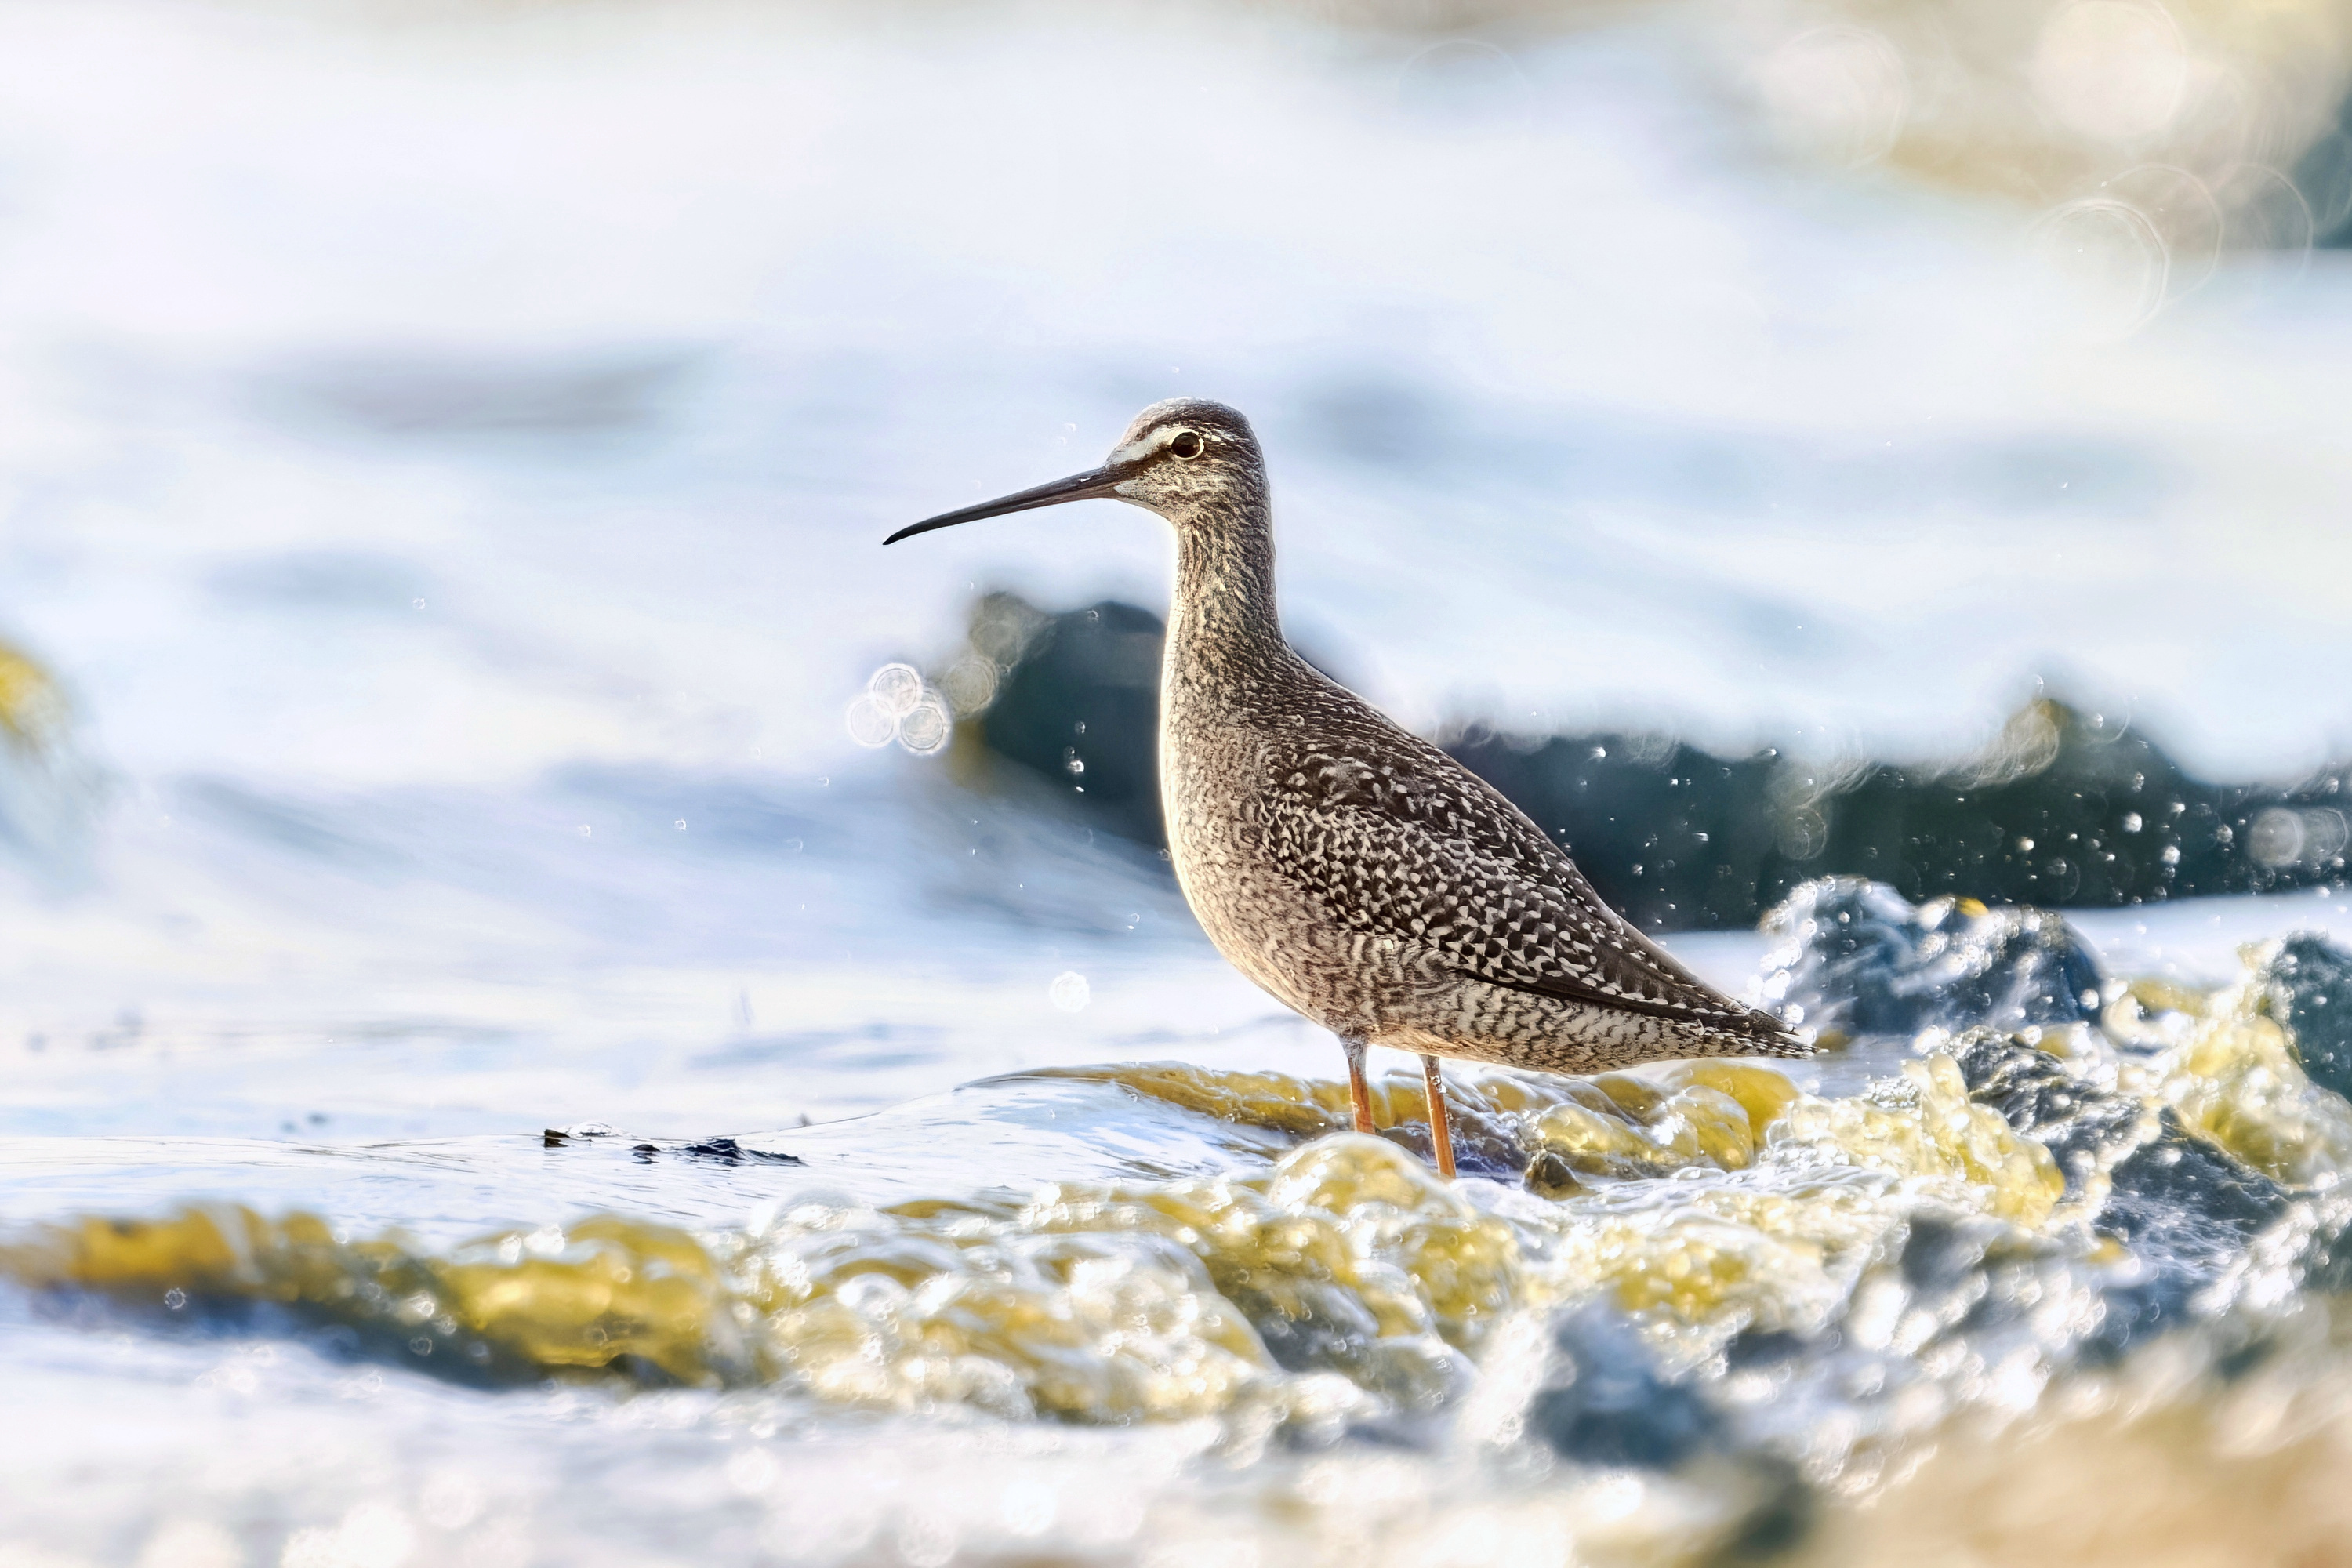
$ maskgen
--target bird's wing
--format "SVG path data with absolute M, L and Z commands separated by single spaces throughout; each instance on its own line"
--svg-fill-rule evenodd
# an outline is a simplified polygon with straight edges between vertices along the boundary
M 1780 1023 L 1717 994 L 1606 906 L 1556 844 L 1496 791 L 1434 747 L 1394 733 L 1374 747 L 1333 741 L 1267 744 L 1259 800 L 1265 847 L 1280 865 L 1340 920 L 1370 935 L 1401 938 L 1434 952 L 1450 968 L 1497 985 L 1754 1036 L 1762 1046 L 1786 1037 Z

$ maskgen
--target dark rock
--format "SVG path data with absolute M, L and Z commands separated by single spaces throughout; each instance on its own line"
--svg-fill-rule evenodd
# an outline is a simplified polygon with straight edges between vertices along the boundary
M 1738 1331 L 1726 1346 L 1727 1365 L 1735 1370 L 1778 1365 L 1796 1359 L 1817 1348 L 1807 1338 L 1785 1330 L 1762 1330 L 1751 1327 Z
M 2071 1191 L 2078 1191 L 2085 1167 L 2105 1166 L 2109 1194 L 2094 1224 L 2143 1255 L 2192 1268 L 2204 1279 L 2235 1258 L 2253 1237 L 2284 1215 L 2292 1199 L 2284 1187 L 2190 1131 L 2168 1107 L 2151 1111 L 2135 1098 L 2111 1093 L 2075 1076 L 2067 1064 L 2021 1041 L 1983 1030 L 1956 1041 L 1953 1052 L 1973 1100 L 2000 1110 L 2014 1130 L 2044 1142 L 2067 1173 Z
M 1225 1292 L 1251 1321 L 1272 1359 L 1286 1371 L 1347 1370 L 1362 1363 L 1366 1349 L 1379 1338 L 1379 1323 L 1362 1305 L 1339 1289 L 1276 1293 L 1228 1287 Z
M 1164 628 L 1159 616 L 1132 605 L 1106 600 L 1090 607 L 1052 616 L 1032 632 L 978 723 L 989 750 L 1055 783 L 1091 805 L 1115 831 L 1147 842 L 1165 843 L 1157 776 L 1158 680 Z
M 2134 1345 L 2193 1321 L 2196 1297 L 2238 1260 L 2257 1236 L 2285 1214 L 2291 1200 L 2280 1184 L 2247 1167 L 2186 1130 L 2168 1109 L 2158 1116 L 2155 1134 L 2110 1168 L 2110 1194 L 2095 1224 L 2099 1232 L 2125 1243 L 2144 1268 L 2139 1279 L 2099 1293 L 2106 1315 L 2083 1349 L 2088 1362 L 2117 1359 Z
M 562 1147 L 574 1142 L 617 1136 L 617 1130 L 608 1123 L 589 1121 L 561 1129 L 549 1128 L 542 1131 L 542 1145 L 548 1148 Z
M 1721 1418 L 1694 1388 L 1660 1378 L 1646 1347 L 1622 1318 L 1590 1304 L 1563 1312 L 1552 1326 L 1552 1363 L 1528 1406 L 1528 1431 L 1562 1457 L 1588 1464 L 1669 1469 L 1720 1440 Z
M 1465 1115 L 1456 1115 L 1451 1129 L 1457 1172 L 1463 1175 L 1517 1178 L 1528 1163 L 1528 1154 L 1520 1143 L 1503 1127 Z M 1378 1134 L 1427 1161 L 1434 1160 L 1434 1147 L 1426 1121 L 1410 1121 L 1378 1130 Z
M 2189 1321 L 2195 1298 L 2241 1259 L 2255 1238 L 2287 1215 L 2294 1199 L 2284 1186 L 2191 1132 L 2169 1109 L 2150 1110 L 2135 1098 L 2108 1091 L 2029 1042 L 1987 1028 L 1962 1035 L 1950 1047 L 1973 1099 L 2000 1111 L 2014 1130 L 2044 1142 L 2067 1177 L 2069 1197 L 2081 1195 L 2093 1173 L 2105 1171 L 2107 1189 L 2093 1226 L 2128 1247 L 2140 1265 L 2137 1276 L 2102 1288 L 2102 1320 L 2083 1348 L 2092 1362 L 2109 1362 L 2137 1343 Z
M 1952 1043 L 1951 1051 L 1974 1100 L 1999 1111 L 2014 1130 L 2045 1144 L 2066 1178 L 2068 1197 L 2080 1196 L 2090 1176 L 2148 1136 L 2147 1110 L 2137 1099 L 2112 1094 L 2083 1081 L 2066 1064 L 2032 1044 L 1993 1028 L 1967 1031 Z
M 1440 741 L 1570 849 L 1601 896 L 1647 930 L 1745 928 L 1809 878 L 1867 876 L 1916 900 L 1943 896 L 2050 907 L 2113 906 L 2183 895 L 2276 890 L 2344 879 L 2352 768 L 2337 767 L 2291 789 L 2204 783 L 2189 776 L 2151 741 L 2103 716 L 2041 697 L 2022 707 L 1982 754 L 1960 763 L 1826 767 L 1767 748 L 1745 757 L 1721 757 L 1664 735 L 1608 731 L 1531 737 L 1471 725 Z M 974 615 L 972 655 L 999 672 L 991 703 L 965 721 L 988 751 L 1042 775 L 1092 806 L 1106 826 L 1148 844 L 1164 844 L 1156 783 L 1157 674 L 1164 626 L 1152 611 L 1113 601 L 1051 616 L 1002 593 L 983 598 Z
M 2031 908 L 1965 911 L 1951 899 L 1913 906 L 1891 887 L 1853 878 L 1831 878 L 1803 884 L 1765 919 L 1763 929 L 1779 942 L 1767 959 L 1761 983 L 1768 1004 L 1792 1025 L 1844 1034 L 1911 1033 L 1931 1026 L 1957 1028 L 1990 1024 L 2005 1029 L 2093 1021 L 2098 1016 L 2101 979 L 2092 959 L 2063 919 Z
M 2316 1084 L 2352 1098 L 2352 954 L 2316 933 L 2298 932 L 2270 945 L 2256 963 L 2252 977 L 2270 1016 L 2288 1030 L 2306 1072 Z
M 2126 1242 L 2145 1257 L 2161 1257 L 2210 1273 L 2236 1259 L 2254 1236 L 2285 1214 L 2291 1198 L 2284 1186 L 2189 1132 L 2168 1108 L 2158 1112 L 2156 1131 L 2110 1169 L 2110 1196 L 2095 1222 L 2098 1229 Z
M 643 1142 L 634 1145 L 631 1152 L 641 1161 L 650 1161 L 664 1154 L 708 1160 L 730 1165 L 747 1163 L 799 1165 L 805 1163 L 798 1157 L 783 1152 L 744 1147 L 731 1137 L 718 1137 L 701 1141 L 671 1142 Z
M 2139 1342 L 2190 1321 L 2195 1299 L 2243 1257 L 2255 1237 L 2287 1215 L 2292 1200 L 2287 1189 L 2189 1131 L 2168 1108 L 2152 1111 L 2137 1100 L 2103 1089 L 2032 1044 L 1983 1029 L 1956 1040 L 1952 1052 L 1974 1099 L 2000 1111 L 2011 1127 L 2045 1143 L 2067 1177 L 2069 1196 L 2080 1196 L 2093 1173 L 2105 1170 L 2108 1186 L 2093 1226 L 2129 1247 L 2139 1266 L 2137 1276 L 2101 1289 L 2102 1318 L 2082 1349 L 2093 1363 L 2109 1363 Z
M 1557 1151 L 1543 1150 L 1534 1154 L 1522 1173 L 1522 1182 L 1528 1190 L 1540 1196 L 1558 1199 L 1583 1191 L 1585 1186 L 1572 1164 Z

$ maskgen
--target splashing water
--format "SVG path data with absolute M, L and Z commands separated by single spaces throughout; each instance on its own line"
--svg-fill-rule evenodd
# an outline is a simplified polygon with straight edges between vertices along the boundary
M 1678 1562 L 1738 1551 L 1930 1550 L 1993 1488 L 2015 1544 L 2062 1527 L 2020 1500 L 2019 1454 L 2049 1452 L 2065 1475 L 2138 1462 L 2176 1476 L 2209 1443 L 2232 1472 L 2289 1486 L 2320 1461 L 2310 1433 L 2352 1420 L 2351 1384 L 2325 1301 L 2352 1216 L 2335 1192 L 2352 1162 L 2352 1104 L 2315 1080 L 2352 1005 L 2333 995 L 2352 957 L 2304 939 L 2248 948 L 2238 980 L 2211 991 L 2161 981 L 2119 985 L 2098 1022 L 1992 1026 L 1953 1018 L 1910 1035 L 1856 1035 L 1818 1066 L 1690 1061 L 1574 1080 L 1488 1069 L 1457 1079 L 1454 1113 L 1466 1178 L 1444 1184 L 1426 1166 L 1427 1106 L 1413 1077 L 1375 1083 L 1377 1138 L 1350 1132 L 1340 1083 L 1181 1065 L 1049 1068 L 961 1090 L 966 1122 L 1038 1093 L 1087 1136 L 1172 1151 L 1153 1126 L 1196 1125 L 1220 1152 L 1198 1174 L 973 1184 L 897 1202 L 855 1197 L 841 1132 L 871 1149 L 910 1135 L 888 1118 L 702 1144 L 628 1143 L 604 1127 L 548 1134 L 549 1161 L 757 1163 L 782 1182 L 745 1222 L 679 1224 L 615 1212 L 430 1245 L 395 1228 L 358 1236 L 317 1215 L 213 1202 L 163 1215 L 20 1223 L 0 1259 L 42 1321 L 106 1321 L 160 1347 L 290 1342 L 301 1363 L 623 1414 L 691 1396 L 693 1426 L 768 1433 L 725 1460 L 769 1523 L 795 1519 L 794 1561 L 939 1561 L 995 1550 L 1020 1498 L 1028 1538 L 1088 1561 L 1127 1561 L 1159 1536 L 1197 1551 L 1328 1536 L 1366 1486 L 1398 1486 L 1381 1516 L 1407 1531 L 1531 1531 L 1566 1561 Z M 1078 1524 L 1056 1482 L 937 1505 L 923 1535 L 877 1537 L 875 1493 L 826 1500 L 788 1479 L 802 1446 L 905 1455 L 947 1440 L 976 1457 L 1049 1430 L 1057 1467 L 1084 1475 L 1163 1428 L 1182 1450 L 1108 1536 Z M 1833 918 L 1774 953 L 1785 972 L 1846 942 Z M 1948 994 L 1984 995 L 1956 970 Z M 2322 1514 L 2270 1527 L 2285 1540 Z

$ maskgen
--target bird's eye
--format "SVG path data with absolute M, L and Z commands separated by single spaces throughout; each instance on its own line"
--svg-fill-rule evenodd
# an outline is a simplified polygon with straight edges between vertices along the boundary
M 1202 438 L 1195 432 L 1187 430 L 1178 433 L 1170 443 L 1168 449 L 1178 458 L 1187 459 L 1197 458 L 1204 448 Z

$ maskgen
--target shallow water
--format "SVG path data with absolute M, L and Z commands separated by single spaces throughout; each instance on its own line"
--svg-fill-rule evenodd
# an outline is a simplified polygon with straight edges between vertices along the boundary
M 1418 1083 L 1401 1070 L 1381 1082 L 1380 1119 L 1403 1143 L 1344 1132 L 1344 1090 L 1331 1078 L 1194 1064 L 1032 1068 L 865 1114 L 771 1131 L 591 1127 L 424 1139 L 11 1136 L 5 1268 L 19 1387 L 44 1417 L 12 1436 L 8 1514 L 26 1549 L 100 1560 L 620 1561 L 687 1551 L 793 1562 L 1205 1559 L 1288 1552 L 1644 1563 L 1883 1552 L 2039 1551 L 2074 1523 L 2020 1501 L 2002 1452 L 2059 1442 L 2068 1466 L 2230 1466 L 2279 1486 L 2304 1487 L 2347 1412 L 2326 1289 L 2347 1216 L 2329 1194 L 2352 1155 L 2352 1104 L 2307 1080 L 2264 982 L 2208 986 L 2231 928 L 2340 923 L 2343 908 L 2301 898 L 2149 910 L 2115 945 L 2172 977 L 2105 985 L 2101 1026 L 1853 1038 L 1811 1064 L 1696 1063 L 1576 1081 L 1488 1071 L 1455 1075 L 1465 1179 L 1448 1187 L 1427 1171 Z M 1249 1050 L 1328 1069 L 1329 1048 L 1261 1023 Z M 1214 984 L 1213 957 L 1171 942 L 1154 967 L 1173 984 Z M 2280 1549 L 2335 1514 L 2302 1505 L 2251 1528 Z M 138 1042 L 71 1051 L 90 1080 L 157 1050 Z M 1702 963 L 1785 963 L 1759 940 L 1700 944 Z M 1989 1525 L 1957 1500 L 1990 1487 L 2014 1517 Z
M 1410 721 L 1673 723 L 1718 748 L 1769 735 L 1898 757 L 1964 753 L 2047 671 L 2116 714 L 2157 717 L 2210 777 L 2281 776 L 2339 751 L 2346 717 L 2340 258 L 2239 259 L 2132 337 L 2014 243 L 2035 219 L 1773 163 L 1709 69 L 1723 18 L 1674 9 L 1510 38 L 1510 113 L 1429 92 L 1427 38 L 1265 15 L 1008 10 L 959 18 L 621 5 L 329 21 L 266 9 L 20 5 L 0 24 L 0 1563 L 203 1567 L 556 1563 L 1552 1563 L 2326 1560 L 2343 1529 L 2348 1387 L 2334 1316 L 2347 1113 L 2242 982 L 2240 944 L 2348 925 L 2341 892 L 2105 912 L 2075 921 L 2103 969 L 2097 1026 L 1989 1042 L 1954 1016 L 1788 1068 L 1661 1069 L 1589 1084 L 1464 1075 L 1465 1180 L 1441 1188 L 1413 1156 L 1416 1089 L 1383 1085 L 1398 1143 L 1337 1132 L 1336 1052 L 1209 952 L 1158 861 L 1036 800 L 966 790 L 946 759 L 858 751 L 843 718 L 878 664 L 951 651 L 973 594 L 1001 582 L 1051 605 L 1159 591 L 1165 547 L 1139 516 L 1053 514 L 881 554 L 875 541 L 908 519 L 1087 463 L 1142 401 L 1197 389 L 1246 405 L 1275 453 L 1292 630 Z M 1771 942 L 1718 934 L 1675 944 L 1718 984 L 1758 985 Z

